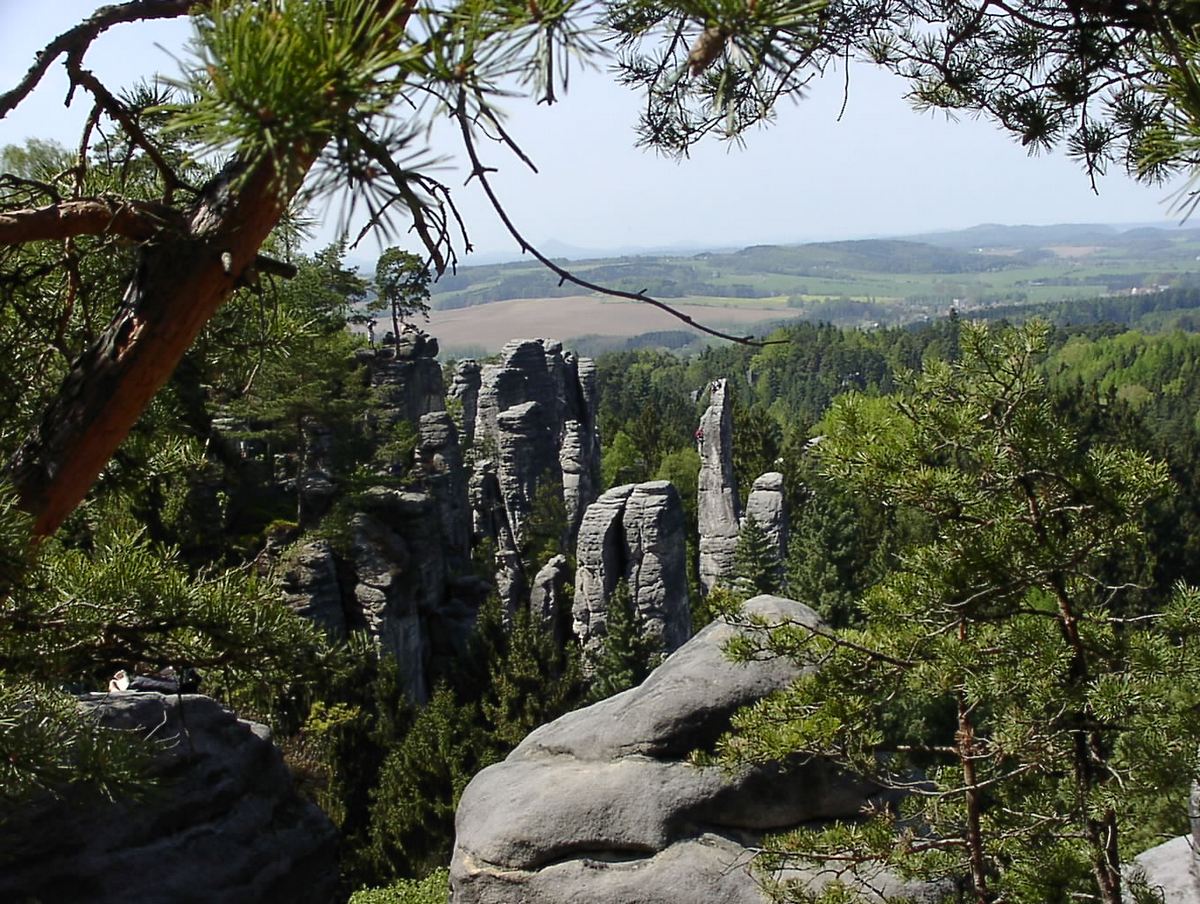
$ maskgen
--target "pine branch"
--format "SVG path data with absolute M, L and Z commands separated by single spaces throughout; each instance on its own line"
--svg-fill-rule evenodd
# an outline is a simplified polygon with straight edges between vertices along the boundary
M 186 226 L 182 213 L 161 203 L 111 197 L 96 197 L 66 200 L 42 207 L 0 212 L 0 246 L 24 244 L 31 241 L 64 239 L 82 235 L 115 235 L 135 241 L 149 240 L 167 231 L 183 231 Z

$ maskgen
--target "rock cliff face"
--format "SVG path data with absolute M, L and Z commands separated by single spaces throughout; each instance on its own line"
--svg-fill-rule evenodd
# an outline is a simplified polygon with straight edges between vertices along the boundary
M 380 406 L 376 413 L 382 422 L 390 424 L 403 420 L 416 424 L 423 414 L 445 409 L 445 390 L 440 367 L 435 359 L 438 353 L 437 340 L 419 332 L 407 332 L 402 334 L 397 344 L 360 353 L 368 366 L 372 386 L 377 388 Z
M 594 364 L 563 351 L 560 343 L 549 340 L 513 340 L 502 349 L 499 362 L 482 367 L 476 411 L 469 411 L 469 392 L 463 391 L 464 421 L 474 423 L 476 454 L 495 461 L 497 478 L 512 532 L 519 544 L 537 487 L 547 483 L 561 489 L 567 513 L 568 540 L 572 542 L 586 506 L 595 499 L 599 483 L 599 441 L 595 427 L 596 401 Z
M 155 770 L 162 783 L 158 791 L 139 803 L 117 804 L 73 799 L 49 800 L 30 806 L 0 826 L 0 900 L 100 904 L 139 902 L 223 902 L 245 904 L 274 901 L 326 904 L 334 898 L 337 880 L 336 831 L 319 809 L 296 793 L 288 773 L 264 726 L 242 721 L 205 696 L 120 692 L 84 696 L 81 706 L 104 725 L 151 735 L 162 746 Z
M 734 571 L 734 557 L 740 525 L 739 494 L 733 466 L 732 443 L 732 411 L 724 379 L 712 382 L 709 405 L 701 418 L 697 439 L 701 460 L 698 485 L 699 574 L 703 592 L 708 594 L 717 583 L 728 582 Z
M 569 641 L 569 602 L 566 598 L 565 586 L 570 574 L 567 558 L 561 554 L 553 557 L 540 569 L 535 577 L 530 595 L 529 610 L 531 614 L 549 633 L 561 645 Z
M 417 465 L 424 484 L 435 505 L 438 526 L 444 545 L 444 554 L 449 561 L 465 561 L 471 553 L 471 513 L 468 495 L 468 482 L 455 425 L 446 411 L 436 411 L 422 415 L 418 423 L 419 441 L 416 449 Z
M 587 509 L 580 528 L 576 552 L 577 565 L 573 611 L 573 630 L 586 650 L 596 647 L 604 635 L 608 600 L 619 580 L 625 579 L 644 635 L 662 652 L 671 653 L 686 641 L 690 633 L 691 618 L 687 587 L 684 515 L 677 492 L 669 482 L 657 481 L 618 487 L 604 493 Z
M 383 406 L 372 413 L 378 424 L 389 425 L 405 419 L 417 428 L 418 438 L 411 472 L 412 488 L 400 490 L 380 486 L 363 494 L 361 509 L 350 517 L 338 547 L 322 539 L 307 542 L 284 557 L 282 575 L 287 601 L 297 611 L 317 620 L 338 639 L 363 629 L 399 662 L 412 699 L 426 700 L 429 665 L 437 657 L 452 657 L 462 649 L 487 588 L 469 576 L 472 526 L 467 477 L 456 426 L 445 409 L 440 365 L 434 360 L 436 341 L 417 333 L 404 333 L 398 346 L 361 352 Z
M 642 685 L 533 731 L 506 760 L 479 773 L 464 792 L 456 818 L 457 837 L 451 865 L 452 904 L 691 904 L 696 901 L 751 904 L 767 901 L 750 869 L 754 846 L 764 833 L 833 817 L 857 815 L 873 790 L 816 760 L 781 778 L 775 770 L 759 769 L 732 777 L 718 768 L 691 766 L 684 758 L 689 751 L 711 744 L 727 726 L 731 713 L 794 680 L 795 666 L 780 660 L 739 665 L 727 661 L 721 648 L 735 629 L 719 622 L 709 626 L 664 662 Z M 775 597 L 757 597 L 746 606 L 769 621 L 793 619 L 815 624 L 817 616 L 805 606 Z M 887 894 L 909 893 L 918 901 L 934 901 L 933 890 L 917 886 L 906 889 L 888 876 L 871 877 Z M 818 875 L 796 872 L 793 876 L 821 885 Z
M 456 363 L 448 398 L 459 403 L 462 418 L 461 429 L 462 446 L 469 447 L 474 443 L 476 414 L 478 407 L 478 399 L 481 382 L 481 366 L 475 359 L 463 359 Z
M 1191 817 L 1191 832 L 1148 850 L 1136 858 L 1135 864 L 1143 870 L 1151 888 L 1161 893 L 1163 897 L 1163 904 L 1198 904 L 1200 900 L 1200 785 L 1194 784 L 1189 805 Z
M 286 600 L 296 611 L 321 623 L 335 638 L 345 639 L 350 631 L 364 630 L 382 649 L 396 657 L 410 696 L 420 702 L 428 697 L 427 673 L 433 657 L 453 657 L 463 649 L 479 606 L 489 589 L 473 578 L 457 576 L 468 572 L 454 555 L 455 539 L 442 532 L 446 522 L 459 533 L 458 543 L 467 544 L 465 488 L 461 488 L 462 525 L 448 516 L 456 513 L 437 492 L 436 484 L 433 493 L 377 488 L 364 494 L 362 509 L 350 518 L 347 545 L 338 552 L 328 540 L 312 540 L 292 549 L 282 560 L 281 576 Z
M 763 531 L 776 555 L 781 568 L 787 557 L 789 528 L 784 489 L 784 476 L 778 472 L 768 472 L 755 480 L 748 498 L 743 520 L 752 518 L 757 526 Z
M 490 460 L 477 459 L 472 474 L 469 493 L 472 511 L 474 534 L 478 539 L 491 543 L 493 556 L 496 589 L 508 612 L 513 613 L 525 597 L 527 591 L 521 559 L 494 463 Z
M 348 622 L 354 607 L 347 606 L 332 544 L 325 540 L 313 540 L 298 545 L 287 555 L 281 577 L 284 601 L 297 613 L 318 623 L 334 638 L 345 639 L 348 634 Z

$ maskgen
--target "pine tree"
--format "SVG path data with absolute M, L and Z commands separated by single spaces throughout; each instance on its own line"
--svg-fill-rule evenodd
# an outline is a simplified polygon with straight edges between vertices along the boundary
M 750 514 L 743 519 L 739 532 L 734 558 L 734 588 L 745 597 L 778 593 L 782 590 L 783 570 L 779 548 Z
M 416 314 L 428 315 L 428 307 L 430 274 L 429 265 L 416 254 L 393 247 L 385 250 L 376 261 L 375 282 L 378 304 L 381 309 L 388 310 L 392 319 L 394 341 L 399 342 L 401 323 Z
M 370 820 L 370 849 L 376 875 L 381 880 L 403 876 L 424 876 L 448 861 L 453 840 L 454 813 L 463 790 L 476 772 L 498 759 L 483 727 L 478 724 L 476 706 L 459 702 L 450 688 L 441 686 L 417 716 L 410 730 L 384 761 L 372 798 Z
M 1181 588 L 1162 612 L 1146 615 L 1123 608 L 1124 583 L 1114 569 L 1141 544 L 1140 516 L 1166 483 L 1163 466 L 1129 450 L 1083 445 L 1047 401 L 1037 367 L 1048 329 L 1037 324 L 996 334 L 979 325 L 962 326 L 960 361 L 932 362 L 897 395 L 877 402 L 853 394 L 836 401 L 820 451 L 825 471 L 858 492 L 930 518 L 934 535 L 903 550 L 898 568 L 864 595 L 862 628 L 838 632 L 789 625 L 774 631 L 767 648 L 822 667 L 736 719 L 734 735 L 721 744 L 726 761 L 782 760 L 793 754 L 819 755 L 908 795 L 896 806 L 878 808 L 864 821 L 793 833 L 771 846 L 806 860 L 879 861 L 909 875 L 966 877 L 972 902 L 1042 902 L 1088 898 L 1111 904 L 1144 899 L 1121 870 L 1132 828 L 1157 809 L 1164 793 L 1176 796 L 1182 814 L 1200 740 L 1200 592 Z M 839 885 L 824 900 L 847 900 Z M 742 655 L 755 652 L 746 639 L 737 645 Z M 790 890 L 793 900 L 811 900 L 801 889 Z
M 590 677 L 587 699 L 591 702 L 605 699 L 641 683 L 657 663 L 652 643 L 644 634 L 626 580 L 618 581 L 609 598 L 606 611 L 605 632 L 598 648 L 589 658 Z
M 480 702 L 481 715 L 487 724 L 491 742 L 501 756 L 514 748 L 535 728 L 554 719 L 578 705 L 580 699 L 582 679 L 578 652 L 573 644 L 560 645 L 545 627 L 532 618 L 527 608 L 520 608 L 513 618 L 504 653 L 490 664 L 487 688 Z

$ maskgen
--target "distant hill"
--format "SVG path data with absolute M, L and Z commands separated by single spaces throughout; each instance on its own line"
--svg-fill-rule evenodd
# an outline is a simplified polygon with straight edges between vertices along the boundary
M 912 241 L 923 242 L 943 247 L 973 250 L 979 248 L 1017 248 L 1021 249 L 1042 248 L 1054 245 L 1104 245 L 1121 234 L 1121 230 L 1111 225 L 1097 224 L 1063 224 L 1039 226 L 1017 225 L 983 224 L 963 230 L 918 234 L 904 237 Z
M 1073 299 L 1155 292 L 1200 277 L 1200 230 L 1080 224 L 1009 226 L 989 224 L 955 232 L 936 232 L 911 237 L 752 246 L 733 251 L 676 252 L 561 261 L 577 275 L 593 283 L 633 293 L 640 293 L 699 312 L 698 320 L 709 324 L 773 318 L 800 318 L 862 328 L 941 316 L 952 306 L 965 313 L 1009 306 L 1053 304 Z M 602 345 L 612 336 L 627 341 L 640 321 L 615 323 L 618 308 L 580 305 L 581 290 L 527 258 L 520 261 L 462 268 L 435 284 L 431 300 L 434 309 L 447 314 L 499 302 L 512 302 L 501 320 L 514 320 L 520 304 L 575 296 L 563 339 L 591 334 Z M 470 317 L 453 319 L 460 344 L 501 342 L 503 326 L 475 311 Z M 665 330 L 669 324 L 647 323 L 641 330 Z M 551 311 L 543 306 L 529 309 L 546 318 Z
M 797 275 L 823 275 L 822 271 L 834 269 L 855 270 L 877 273 L 956 273 L 979 272 L 1013 266 L 1012 262 L 1002 259 L 990 258 L 925 242 L 896 239 L 872 239 L 848 241 L 810 243 L 799 245 L 766 245 L 754 246 L 731 253 L 702 253 L 695 257 L 718 267 L 730 267 L 740 272 L 754 273 L 769 272 Z

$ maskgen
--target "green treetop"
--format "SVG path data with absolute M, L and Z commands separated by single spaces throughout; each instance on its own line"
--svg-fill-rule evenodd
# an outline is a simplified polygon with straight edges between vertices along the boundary
M 400 334 L 400 323 L 416 314 L 427 315 L 428 309 L 430 270 L 428 264 L 415 254 L 392 247 L 384 251 L 376 262 L 375 283 L 380 309 L 390 311 L 393 327 L 393 335 L 398 342 Z
M 881 805 L 860 822 L 789 834 L 780 847 L 810 861 L 879 861 L 911 876 L 967 878 L 975 903 L 1097 900 L 1110 904 L 1144 899 L 1120 868 L 1147 838 L 1145 821 L 1164 795 L 1174 795 L 1182 814 L 1200 740 L 1198 700 L 1200 594 L 1181 588 L 1161 613 L 1134 612 L 1124 605 L 1120 557 L 1139 548 L 1143 508 L 1166 486 L 1164 466 L 1125 449 L 1083 448 L 1074 432 L 1053 414 L 1036 367 L 1048 328 L 1038 324 L 996 334 L 979 325 L 963 325 L 960 361 L 930 363 L 895 396 L 874 399 L 854 394 L 836 400 L 819 453 L 827 473 L 849 488 L 929 520 L 930 538 L 903 551 L 897 568 L 862 597 L 863 627 L 838 633 L 788 626 L 775 631 L 768 645 L 776 653 L 821 663 L 821 669 L 740 716 L 721 749 L 729 762 L 782 759 L 795 753 L 825 756 L 904 795 L 897 805 Z M 825 900 L 845 900 L 839 887 L 827 890 Z M 794 888 L 792 900 L 812 900 Z

